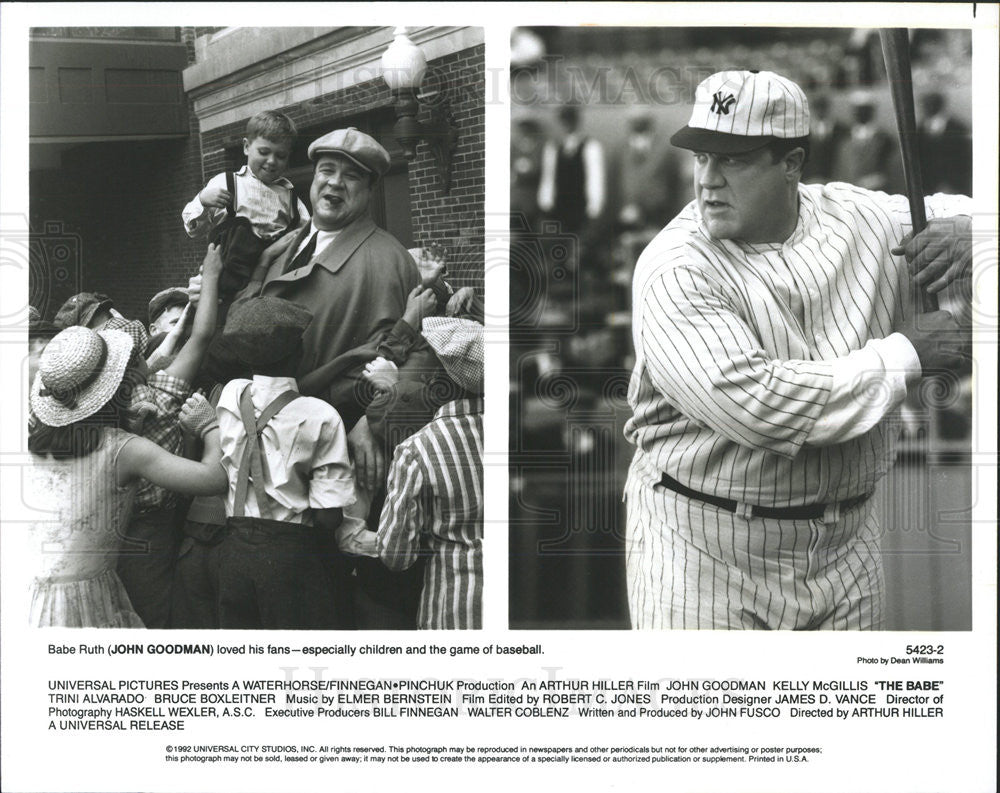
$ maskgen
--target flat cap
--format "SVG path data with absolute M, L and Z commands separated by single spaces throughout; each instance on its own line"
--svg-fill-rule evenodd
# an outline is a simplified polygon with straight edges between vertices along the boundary
M 113 316 L 100 327 L 94 330 L 119 330 L 124 332 L 129 335 L 133 342 L 133 349 L 141 356 L 149 343 L 149 335 L 144 325 L 138 320 L 130 320 L 120 316 Z
M 237 358 L 250 366 L 273 364 L 280 361 L 295 352 L 304 331 L 313 318 L 311 312 L 297 304 L 280 298 L 265 296 L 237 301 L 230 309 L 223 332 L 223 341 Z
M 172 306 L 185 306 L 189 301 L 188 293 L 186 289 L 179 287 L 170 287 L 155 294 L 148 304 L 148 318 L 150 323 L 154 321 L 163 311 Z
M 438 358 L 449 377 L 464 389 L 474 393 L 482 393 L 484 380 L 484 326 L 472 320 L 455 317 L 428 317 L 423 320 L 421 333 Z
M 100 293 L 84 292 L 71 297 L 60 307 L 53 320 L 54 324 L 61 328 L 65 328 L 77 325 L 88 326 L 93 317 L 99 310 L 112 308 L 113 304 L 108 296 Z
M 355 128 L 350 128 L 335 130 L 313 141 L 308 148 L 308 156 L 313 162 L 323 153 L 334 153 L 343 155 L 367 171 L 383 175 L 390 169 L 390 157 L 386 149 L 373 138 Z

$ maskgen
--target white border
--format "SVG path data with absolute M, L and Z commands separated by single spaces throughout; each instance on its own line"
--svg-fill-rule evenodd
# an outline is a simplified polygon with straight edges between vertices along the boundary
M 469 721 L 334 723 L 322 729 L 347 742 L 482 743 L 531 742 L 554 744 L 734 741 L 788 742 L 790 734 L 825 747 L 825 759 L 777 774 L 763 769 L 694 769 L 632 766 L 525 769 L 460 765 L 443 774 L 440 768 L 325 768 L 319 773 L 285 765 L 226 768 L 166 766 L 159 757 L 165 738 L 159 735 L 46 733 L 40 722 L 45 681 L 51 676 L 84 678 L 134 674 L 212 678 L 279 676 L 280 660 L 242 659 L 218 674 L 219 658 L 147 657 L 127 665 L 119 658 L 80 658 L 71 663 L 45 653 L 47 643 L 109 642 L 109 632 L 33 631 L 22 628 L 20 599 L 2 577 L 3 790 L 303 790 L 404 785 L 450 789 L 519 785 L 532 790 L 562 785 L 581 790 L 663 787 L 676 790 L 987 791 L 995 789 L 996 589 L 996 470 L 990 465 L 975 479 L 973 631 L 967 633 L 846 635 L 529 632 L 506 632 L 506 521 L 507 353 L 503 330 L 493 326 L 488 350 L 486 630 L 478 635 L 434 635 L 428 640 L 447 645 L 544 643 L 543 659 L 428 658 L 407 662 L 407 674 L 435 677 L 650 677 L 872 678 L 874 673 L 853 664 L 859 654 L 900 654 L 908 642 L 945 642 L 948 716 L 928 722 L 782 723 L 735 722 L 730 726 L 665 722 L 521 720 L 491 725 Z M 983 220 L 996 240 L 997 152 L 997 7 L 979 3 L 974 21 L 970 5 L 644 4 L 214 4 L 32 5 L 5 3 L 1 10 L 2 112 L 0 119 L 4 253 L 19 244 L 10 224 L 28 216 L 26 69 L 29 25 L 234 24 L 261 26 L 323 22 L 354 24 L 484 25 L 487 39 L 487 216 L 502 217 L 507 212 L 509 134 L 506 79 L 509 29 L 512 24 L 717 25 L 886 26 L 973 27 L 974 76 L 975 190 Z M 996 458 L 996 336 L 981 346 L 976 381 L 976 452 Z M 4 390 L 1 422 L 4 517 L 11 515 L 12 474 L 25 457 L 7 454 L 22 428 L 20 386 Z M 502 233 L 492 240 L 488 223 L 487 314 L 494 326 L 506 315 L 507 290 Z M 6 255 L 0 269 L 0 315 L 6 323 L 22 309 L 28 274 Z M 192 743 L 275 741 L 275 731 L 257 725 L 190 731 Z M 400 663 L 378 659 L 368 662 L 326 661 L 330 676 L 400 676 Z M 987 316 L 997 318 L 996 260 L 977 263 L 977 290 Z M 18 382 L 25 347 L 5 331 L 0 337 L 5 381 Z M 169 632 L 126 640 L 243 642 L 260 636 Z M 429 637 L 383 633 L 334 637 L 330 641 L 416 643 Z M 279 734 L 290 742 L 316 743 L 316 725 L 289 722 Z M 16 539 L 1 531 L 4 572 L 16 564 Z M 287 633 L 264 636 L 274 643 L 302 641 Z

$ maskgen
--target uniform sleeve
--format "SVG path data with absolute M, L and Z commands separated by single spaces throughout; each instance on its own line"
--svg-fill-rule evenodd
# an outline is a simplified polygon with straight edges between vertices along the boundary
M 884 339 L 872 339 L 863 347 L 838 360 L 832 381 L 830 397 L 806 439 L 807 446 L 822 446 L 844 443 L 869 431 L 905 399 L 908 386 L 919 381 L 922 372 L 919 359 L 912 345 L 905 336 L 895 333 Z
M 349 456 L 346 431 L 338 415 L 334 415 L 331 419 L 323 422 L 314 450 L 311 477 L 309 488 L 309 506 L 314 509 L 322 509 L 347 506 L 355 502 L 354 480 L 353 471 Z
M 210 207 L 203 206 L 197 194 L 182 210 L 182 217 L 187 234 L 191 237 L 199 239 L 207 237 L 209 231 L 224 219 L 226 212 L 224 208 Z M 226 177 L 224 172 L 213 177 L 206 186 L 226 188 Z
M 768 451 L 790 458 L 796 455 L 829 398 L 833 369 L 831 361 L 774 360 L 768 357 L 754 329 L 745 321 L 726 292 L 697 268 L 680 266 L 655 274 L 646 284 L 640 297 L 642 309 L 636 340 L 637 353 L 654 387 L 686 416 L 742 446 Z
M 422 492 L 425 479 L 419 458 L 407 446 L 399 448 L 393 460 L 388 477 L 386 497 L 380 518 L 376 542 L 379 556 L 387 567 L 393 570 L 404 570 L 412 566 L 417 559 L 421 538 L 421 529 L 424 524 L 425 514 Z
M 971 198 L 963 195 L 954 195 L 939 193 L 924 197 L 925 209 L 928 220 L 944 218 L 960 215 L 971 216 L 973 203 Z M 904 228 L 904 233 L 909 232 L 911 225 L 909 201 L 906 195 L 890 195 L 883 193 L 879 194 L 879 198 L 886 204 L 897 220 Z

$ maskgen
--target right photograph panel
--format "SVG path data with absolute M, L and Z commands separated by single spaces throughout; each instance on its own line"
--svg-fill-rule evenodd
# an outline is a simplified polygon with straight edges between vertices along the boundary
M 880 31 L 870 28 L 515 28 L 511 40 L 510 269 L 510 628 L 624 629 L 969 630 L 971 626 L 972 231 L 971 34 L 965 30 Z

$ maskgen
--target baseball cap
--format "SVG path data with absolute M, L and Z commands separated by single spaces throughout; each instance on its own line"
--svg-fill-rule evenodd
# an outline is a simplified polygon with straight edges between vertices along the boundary
M 189 299 L 187 290 L 179 287 L 170 287 L 155 294 L 148 304 L 148 318 L 150 323 L 154 322 L 163 311 L 172 306 L 182 306 L 187 305 Z
M 372 137 L 354 128 L 350 128 L 335 130 L 313 141 L 308 148 L 308 157 L 314 162 L 322 153 L 335 153 L 343 155 L 367 171 L 384 175 L 389 169 L 391 160 L 387 150 Z
M 809 133 L 809 115 L 807 98 L 801 88 L 789 79 L 768 71 L 723 71 L 712 75 L 700 83 L 696 90 L 694 107 L 688 125 L 671 136 L 671 144 L 681 148 L 719 154 L 737 154 L 760 148 L 773 140 L 806 137 Z
M 303 334 L 312 319 L 312 313 L 296 303 L 277 297 L 266 296 L 238 301 L 230 308 L 222 336 L 227 347 L 238 359 L 250 366 L 273 364 L 294 353 Z
M 76 325 L 88 326 L 95 314 L 100 310 L 112 309 L 113 303 L 108 296 L 100 293 L 84 292 L 71 297 L 60 307 L 53 320 L 54 324 L 61 328 L 65 328 Z

